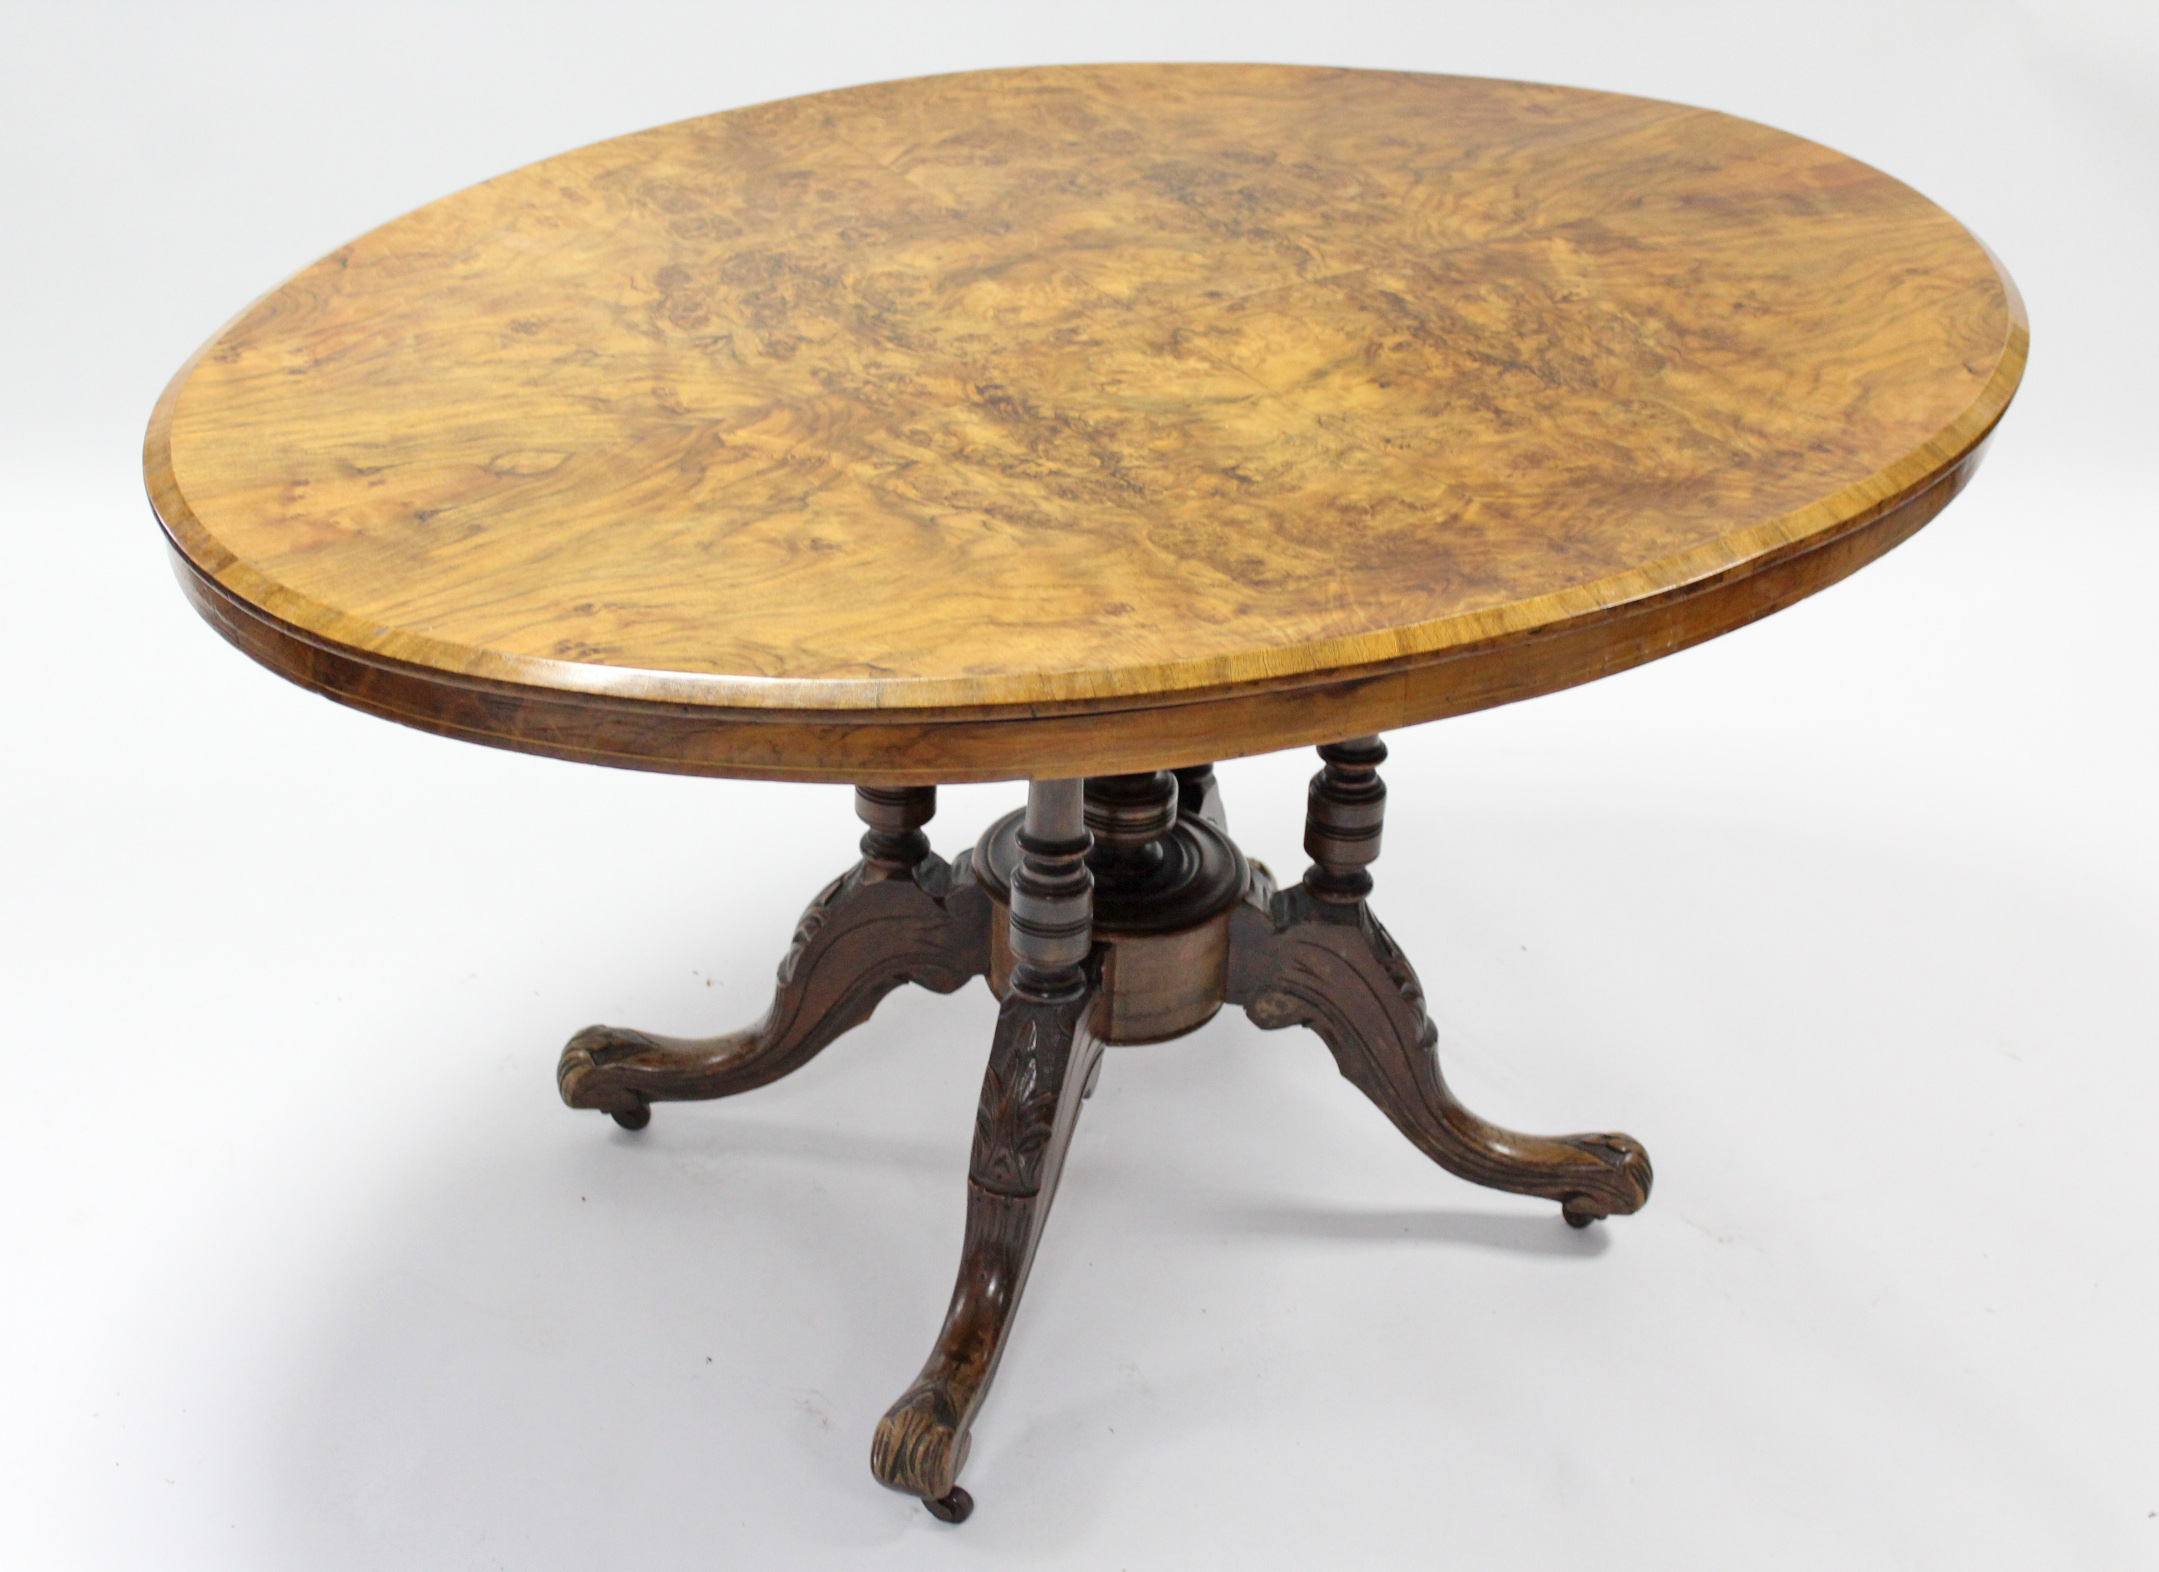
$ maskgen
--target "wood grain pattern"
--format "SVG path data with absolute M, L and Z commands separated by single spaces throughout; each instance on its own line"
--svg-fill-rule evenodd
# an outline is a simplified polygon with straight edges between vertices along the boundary
M 1376 772 L 1387 751 L 1375 736 L 1320 749 L 1324 767 L 1310 785 L 1305 843 L 1315 861 L 1300 884 L 1278 893 L 1257 877 L 1232 922 L 1228 995 L 1262 1029 L 1309 1025 L 1329 1047 L 1343 1076 L 1370 1098 L 1419 1149 L 1449 1171 L 1480 1185 L 1553 1199 L 1574 1227 L 1639 1210 L 1649 1198 L 1654 1172 L 1642 1144 L 1624 1133 L 1598 1133 L 1550 1137 L 1521 1134 L 1481 1118 L 1453 1096 L 1439 1063 L 1437 1036 L 1416 971 L 1366 904 L 1382 837 L 1385 791 Z
M 964 1521 L 973 1502 L 956 1484 L 968 1453 L 971 1427 L 1000 1363 L 1057 1187 L 1082 1103 L 1104 1048 L 1088 1027 L 1094 1006 L 1095 982 L 1089 977 L 1079 988 L 1052 999 L 1017 989 L 1003 1001 L 979 1103 L 967 1188 L 966 1225 L 954 1290 L 932 1351 L 920 1374 L 880 1420 L 873 1436 L 871 1470 L 889 1488 L 917 1495 L 945 1521 Z
M 1135 772 L 1392 727 L 1582 681 L 1759 615 L 1735 583 L 1774 573 L 1782 603 L 1893 544 L 1955 492 L 2022 375 L 2026 324 L 2006 274 L 1949 216 L 1891 178 L 1811 143 L 1721 114 L 1614 95 L 1473 79 L 1280 67 L 1121 66 L 980 73 L 862 87 L 683 122 L 552 158 L 421 209 L 347 246 L 256 303 L 181 371 L 155 411 L 145 450 L 150 492 L 201 606 L 258 660 L 338 698 L 430 729 L 569 757 L 703 773 L 900 782 Z
M 628 1130 L 647 1126 L 653 1102 L 714 1099 L 755 1089 L 790 1074 L 870 1016 L 885 996 L 908 982 L 949 994 L 988 969 L 991 950 L 988 924 L 996 908 L 964 853 L 952 866 L 933 854 L 921 827 L 934 815 L 934 787 L 893 792 L 857 789 L 857 810 L 867 824 L 860 862 L 817 894 L 798 920 L 792 944 L 778 967 L 773 1000 L 764 1017 L 752 1026 L 710 1038 L 686 1039 L 601 1024 L 574 1034 L 557 1061 L 557 1089 L 568 1106 L 606 1112 Z
M 1085 863 L 1090 847 L 1080 780 L 1031 781 L 1006 916 L 1013 967 L 978 1104 L 968 1180 L 967 1220 L 961 1262 L 945 1321 L 923 1371 L 880 1420 L 873 1440 L 871 1470 L 884 1485 L 920 1496 L 934 1516 L 964 1522 L 974 1503 L 955 1481 L 967 1457 L 971 1426 L 1003 1354 L 1082 1104 L 1092 1090 L 1103 1046 L 1090 1025 L 1102 985 L 1090 932 L 1092 876 Z
M 1572 1226 L 1638 1211 L 1648 1198 L 1654 1176 L 1647 1153 L 1635 1139 L 1619 1132 L 1545 1136 L 1518 1133 L 1480 1117 L 1457 1099 L 1447 1084 L 1438 1058 L 1437 1031 L 1427 1014 L 1421 984 L 1407 959 L 1364 903 L 1334 904 L 1315 894 L 1307 883 L 1275 895 L 1263 913 L 1255 901 L 1233 932 L 1237 975 L 1260 979 L 1242 1002 L 1250 1019 L 1263 1029 L 1308 1025 L 1325 1041 L 1343 1076 L 1364 1093 L 1418 1148 L 1448 1171 L 1479 1185 L 1555 1200 Z
M 924 1368 L 876 1426 L 872 1474 L 948 1523 L 967 1519 L 974 1500 L 958 1482 L 974 1425 L 1011 1333 L 1081 1108 L 1099 1075 L 1105 1041 L 1183 1035 L 1233 1001 L 1260 1027 L 1312 1026 L 1342 1070 L 1426 1155 L 1471 1182 L 1553 1199 L 1574 1227 L 1641 1208 L 1654 1180 L 1646 1150 L 1628 1135 L 1524 1136 L 1476 1116 L 1447 1087 L 1417 975 L 1366 904 L 1384 827 L 1383 744 L 1372 736 L 1325 746 L 1309 792 L 1305 843 L 1315 862 L 1298 885 L 1278 893 L 1267 871 L 1222 840 L 1235 879 L 1215 895 L 1181 872 L 1180 834 L 1202 828 L 1210 844 L 1226 833 L 1219 791 L 1208 765 L 1149 775 L 1034 781 L 1016 843 L 998 826 L 948 867 L 922 832 L 936 810 L 934 787 L 857 788 L 863 859 L 804 914 L 767 1018 L 748 1030 L 697 1042 L 595 1026 L 572 1038 L 557 1069 L 564 1100 L 642 1128 L 654 1101 L 728 1097 L 791 1073 L 905 981 L 948 992 L 988 966 L 1003 999 L 974 1122 L 961 1261 L 945 1319 Z M 1136 964 L 1140 1012 L 1167 1009 L 1139 1031 L 1117 1031 Z M 1096 924 L 1097 905 L 1118 927 Z

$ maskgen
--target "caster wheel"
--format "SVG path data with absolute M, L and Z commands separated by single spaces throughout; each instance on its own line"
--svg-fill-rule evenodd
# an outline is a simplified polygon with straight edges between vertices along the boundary
M 963 1488 L 955 1486 L 949 1494 L 941 1498 L 925 1498 L 924 1504 L 929 1512 L 940 1521 L 952 1524 L 962 1523 L 970 1516 L 974 1505 L 971 1495 Z
M 1569 1226 L 1579 1229 L 1584 1228 L 1601 1219 L 1603 1214 L 1578 1209 L 1575 1202 L 1569 1201 L 1562 1204 L 1562 1216 Z
M 649 1105 L 641 1101 L 630 1109 L 612 1112 L 611 1117 L 624 1129 L 634 1131 L 641 1130 L 650 1123 L 651 1113 Z

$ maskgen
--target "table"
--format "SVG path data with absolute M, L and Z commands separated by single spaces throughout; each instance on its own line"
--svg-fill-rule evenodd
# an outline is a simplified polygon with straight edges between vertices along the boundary
M 263 665 L 347 705 L 449 736 L 593 763 L 724 776 L 855 783 L 862 857 L 804 912 L 763 1021 L 707 1041 L 588 1027 L 561 1054 L 563 1099 L 642 1129 L 655 1102 L 735 1095 L 795 1070 L 905 982 L 948 992 L 983 974 L 1002 1001 L 976 1120 L 958 1285 L 927 1365 L 876 1428 L 872 1472 L 955 1523 L 972 1509 L 959 1475 L 1103 1047 L 1178 1037 L 1235 1003 L 1260 1027 L 1312 1026 L 1350 1080 L 1437 1163 L 1478 1183 L 1552 1199 L 1577 1227 L 1642 1206 L 1653 1176 L 1642 1145 L 1623 1134 L 1525 1137 L 1478 1118 L 1448 1092 L 1416 975 L 1367 905 L 1384 817 L 1380 732 L 1574 685 L 1707 639 L 1815 592 L 1912 535 L 1965 485 L 2021 377 L 2029 334 L 2015 286 L 1979 241 L 1909 187 L 1816 144 L 1722 114 L 1623 96 L 1514 82 L 1279 66 L 1134 65 L 983 72 L 857 87 L 672 124 L 547 159 L 419 209 L 348 244 L 251 305 L 178 372 L 151 417 L 144 471 L 184 589 L 218 631 Z M 1229 837 L 1213 761 L 1317 743 L 1301 881 L 1283 889 Z M 927 841 L 938 783 L 1027 779 L 1027 804 L 948 862 Z

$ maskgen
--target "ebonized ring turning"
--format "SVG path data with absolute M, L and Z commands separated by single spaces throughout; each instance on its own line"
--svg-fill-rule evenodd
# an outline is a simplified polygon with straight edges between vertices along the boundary
M 2021 381 L 2030 339 L 2022 300 L 1996 258 L 1946 212 L 1881 171 L 1799 137 L 1708 110 L 1580 89 L 1401 72 L 1194 64 L 1046 67 L 870 84 L 668 124 L 544 159 L 384 223 L 262 295 L 181 367 L 152 412 L 142 454 L 150 500 L 187 596 L 221 636 L 269 669 L 353 709 L 466 741 L 621 768 L 856 785 L 862 857 L 803 912 L 764 1020 L 706 1041 L 589 1027 L 561 1055 L 562 1096 L 638 1130 L 661 1101 L 732 1096 L 791 1073 L 906 982 L 949 993 L 982 974 L 1002 1001 L 970 1156 L 964 1260 L 933 1354 L 876 1432 L 875 1475 L 954 1522 L 972 1507 L 957 1481 L 1104 1044 L 1175 1038 L 1233 1004 L 1261 1027 L 1311 1026 L 1350 1078 L 1434 1161 L 1479 1183 L 1549 1198 L 1575 1227 L 1641 1207 L 1652 1176 L 1626 1135 L 1520 1136 L 1469 1113 L 1447 1089 L 1417 976 L 1367 905 L 1384 812 L 1378 734 L 1595 680 L 1715 637 L 1816 593 L 1915 535 L 1966 486 Z M 1229 837 L 1208 761 L 1320 744 L 1301 881 L 1281 890 Z M 1029 805 L 947 863 L 925 837 L 938 785 L 1026 779 Z
M 563 1100 L 643 1129 L 653 1102 L 715 1098 L 761 1086 L 799 1067 L 907 981 L 946 993 L 986 973 L 1002 1002 L 977 1112 L 962 1258 L 947 1318 L 926 1366 L 876 1428 L 872 1472 L 949 1523 L 965 1520 L 974 1503 L 959 1483 L 971 1427 L 1006 1344 L 1081 1107 L 1099 1073 L 1104 1043 L 1159 1041 L 1194 1029 L 1229 1002 L 1263 1028 L 1310 1025 L 1349 1078 L 1434 1162 L 1481 1185 L 1552 1199 L 1573 1227 L 1641 1208 L 1653 1182 L 1647 1152 L 1628 1135 L 1523 1136 L 1467 1110 L 1447 1088 L 1417 975 L 1367 906 L 1384 818 L 1383 743 L 1369 736 L 1324 747 L 1309 793 L 1305 847 L 1314 862 L 1298 885 L 1284 890 L 1230 843 L 1212 767 L 1032 783 L 1023 818 L 1000 821 L 952 865 L 933 855 L 922 829 L 935 811 L 934 787 L 857 788 L 863 858 L 810 903 L 780 968 L 773 1006 L 755 1027 L 709 1040 L 684 1040 L 595 1025 L 571 1038 L 557 1068 Z

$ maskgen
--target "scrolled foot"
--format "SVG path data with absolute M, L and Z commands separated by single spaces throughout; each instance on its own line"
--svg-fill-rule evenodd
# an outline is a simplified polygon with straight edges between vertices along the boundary
M 780 965 L 772 1007 L 755 1027 L 711 1038 L 687 1040 L 610 1026 L 589 1026 L 568 1041 L 557 1065 L 558 1088 L 568 1106 L 606 1112 L 627 1130 L 646 1126 L 653 1102 L 717 1098 L 752 1089 L 787 1075 L 870 1015 L 884 995 L 910 981 L 947 993 L 988 969 L 988 903 L 964 857 L 956 868 L 927 855 L 918 865 L 900 872 L 868 860 L 823 890 L 800 918 L 789 953 Z
M 1609 1216 L 1632 1214 L 1647 1202 L 1653 1183 L 1653 1171 L 1645 1148 L 1633 1138 L 1618 1132 L 1557 1138 L 1551 1144 L 1571 1149 L 1579 1158 L 1602 1165 L 1602 1171 L 1575 1165 L 1583 1188 L 1562 1197 L 1562 1215 L 1571 1227 L 1582 1228 Z
M 978 1108 L 969 1176 L 965 1235 L 959 1272 L 943 1327 L 924 1369 L 877 1424 L 871 1458 L 872 1473 L 889 1488 L 920 1497 L 938 1516 L 956 1499 L 961 1517 L 971 1505 L 956 1483 L 969 1451 L 970 1429 L 1002 1354 L 1071 1138 L 1084 1090 L 1102 1051 L 1088 1027 L 1100 981 L 1091 971 L 1080 988 L 1061 998 L 1032 997 L 1017 988 L 1004 1002 Z
M 1436 1030 L 1425 1013 L 1422 989 L 1406 959 L 1363 902 L 1321 899 L 1305 884 L 1277 895 L 1264 921 L 1255 910 L 1233 932 L 1233 971 L 1239 999 L 1256 1025 L 1270 1029 L 1300 1024 L 1312 1027 L 1331 1049 L 1341 1073 L 1367 1095 L 1420 1149 L 1449 1171 L 1482 1185 L 1556 1200 L 1572 1227 L 1639 1210 L 1648 1198 L 1654 1177 L 1647 1154 L 1634 1138 L 1614 1133 L 1546 1137 L 1521 1134 L 1482 1119 L 1455 1099 L 1440 1070 Z
M 955 1479 L 965 1461 L 968 1443 L 949 1371 L 926 1371 L 878 1422 L 872 1446 L 872 1472 L 888 1488 L 919 1495 L 927 1504 L 946 1497 L 956 1489 Z
M 566 1105 L 608 1113 L 624 1129 L 640 1130 L 649 1124 L 651 1115 L 648 1098 L 634 1084 L 640 1074 L 656 1075 L 663 1081 L 675 1072 L 690 1049 L 707 1046 L 675 1039 L 657 1038 L 627 1029 L 594 1025 L 581 1030 L 566 1044 L 557 1066 L 558 1089 Z

